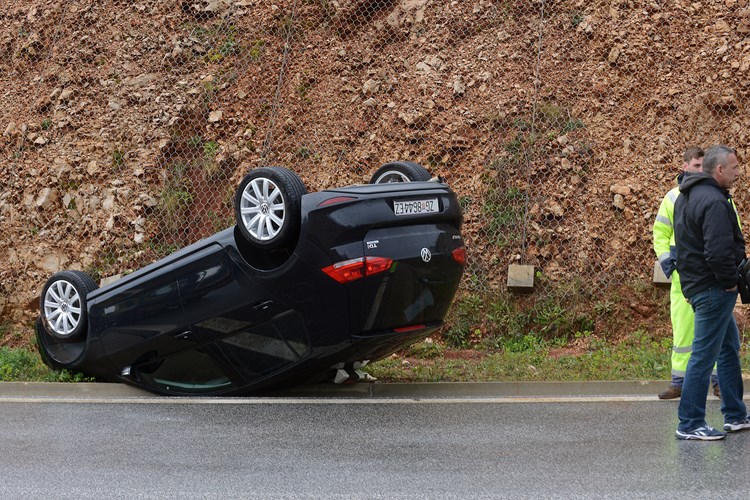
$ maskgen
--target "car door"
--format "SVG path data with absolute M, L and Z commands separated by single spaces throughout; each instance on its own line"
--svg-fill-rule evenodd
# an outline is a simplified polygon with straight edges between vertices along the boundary
M 176 342 L 196 349 L 204 346 L 212 352 L 217 363 L 226 364 L 228 371 L 237 371 L 248 382 L 300 360 L 307 351 L 308 345 L 303 322 L 296 312 L 280 301 L 254 279 L 251 268 L 233 259 L 226 250 L 217 243 L 203 249 L 191 257 L 190 261 L 175 268 L 175 274 L 182 306 L 189 328 L 175 337 Z
M 112 286 L 99 289 L 90 302 L 90 312 L 91 330 L 96 332 L 104 354 L 118 367 L 123 367 L 143 357 L 148 351 L 157 356 L 163 348 L 164 339 L 170 339 L 184 330 L 187 325 L 180 302 L 172 262 L 153 268 L 147 268 L 121 279 Z

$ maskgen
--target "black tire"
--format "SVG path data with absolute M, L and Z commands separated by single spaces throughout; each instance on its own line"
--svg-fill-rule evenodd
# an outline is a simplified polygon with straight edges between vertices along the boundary
M 234 202 L 236 224 L 246 241 L 257 248 L 273 250 L 288 247 L 295 244 L 299 235 L 301 219 L 301 198 L 307 191 L 300 178 L 291 170 L 281 167 L 272 166 L 255 169 L 245 176 L 237 189 Z
M 373 175 L 370 180 L 370 184 L 378 184 L 400 182 L 429 181 L 431 177 L 430 173 L 422 165 L 412 162 L 404 161 L 394 161 L 382 165 Z
M 44 364 L 53 370 L 60 370 L 65 367 L 51 356 L 47 349 L 48 343 L 51 336 L 44 326 L 41 316 L 37 318 L 35 325 L 36 342 L 39 354 Z
M 45 284 L 40 297 L 40 315 L 45 333 L 60 342 L 74 342 L 83 339 L 88 328 L 87 307 L 87 295 L 98 287 L 90 276 L 84 272 L 66 270 L 54 274 Z

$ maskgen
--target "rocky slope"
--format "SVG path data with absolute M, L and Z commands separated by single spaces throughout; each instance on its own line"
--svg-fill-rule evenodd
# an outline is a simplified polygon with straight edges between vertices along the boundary
M 554 281 L 582 278 L 585 288 L 608 291 L 636 281 L 649 283 L 652 266 L 650 227 L 661 197 L 672 185 L 685 145 L 723 142 L 737 147 L 742 159 L 747 157 L 750 11 L 746 0 L 669 1 L 373 0 L 307 1 L 216 0 L 212 1 L 18 0 L 0 9 L 0 103 L 0 320 L 26 326 L 35 313 L 38 294 L 48 274 L 62 268 L 79 268 L 105 275 L 127 272 L 231 222 L 231 190 L 248 169 L 261 164 L 281 164 L 297 170 L 310 190 L 366 180 L 379 165 L 394 158 L 417 161 L 444 175 L 461 197 L 466 213 L 465 231 L 472 257 L 468 287 L 480 291 L 503 286 L 509 262 L 531 263 Z M 740 209 L 750 206 L 743 180 L 735 191 Z

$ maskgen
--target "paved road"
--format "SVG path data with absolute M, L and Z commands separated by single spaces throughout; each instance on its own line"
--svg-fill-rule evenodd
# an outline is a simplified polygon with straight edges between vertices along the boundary
M 0 397 L 0 498 L 545 498 L 747 498 L 750 485 L 747 463 L 750 456 L 750 431 L 729 436 L 725 441 L 709 443 L 675 441 L 676 402 L 657 401 L 653 395 L 574 398 L 561 397 L 513 398 L 506 397 L 400 398 L 265 398 L 196 400 L 141 397 L 135 394 L 127 397 Z M 720 424 L 719 400 L 709 400 L 709 421 Z

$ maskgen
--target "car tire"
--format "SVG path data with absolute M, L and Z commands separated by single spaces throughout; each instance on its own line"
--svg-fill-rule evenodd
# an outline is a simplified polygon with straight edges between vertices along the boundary
M 35 324 L 35 330 L 37 349 L 44 364 L 53 370 L 59 370 L 64 369 L 64 366 L 55 359 L 52 356 L 48 351 L 48 342 L 54 342 L 50 340 L 52 337 L 44 326 L 42 318 L 39 316 Z
M 405 161 L 394 161 L 382 165 L 373 175 L 370 180 L 370 184 L 378 184 L 402 182 L 427 181 L 431 179 L 430 173 L 424 167 L 417 163 Z
M 258 248 L 272 250 L 291 246 L 296 243 L 299 234 L 301 219 L 301 198 L 307 191 L 301 179 L 292 171 L 282 167 L 273 166 L 255 169 L 245 176 L 237 189 L 235 199 L 235 217 L 237 226 L 247 242 Z
M 93 279 L 86 273 L 79 271 L 66 270 L 54 274 L 44 285 L 40 299 L 40 314 L 45 333 L 60 342 L 72 342 L 81 340 L 85 335 L 88 327 L 87 306 L 87 295 L 98 287 Z

